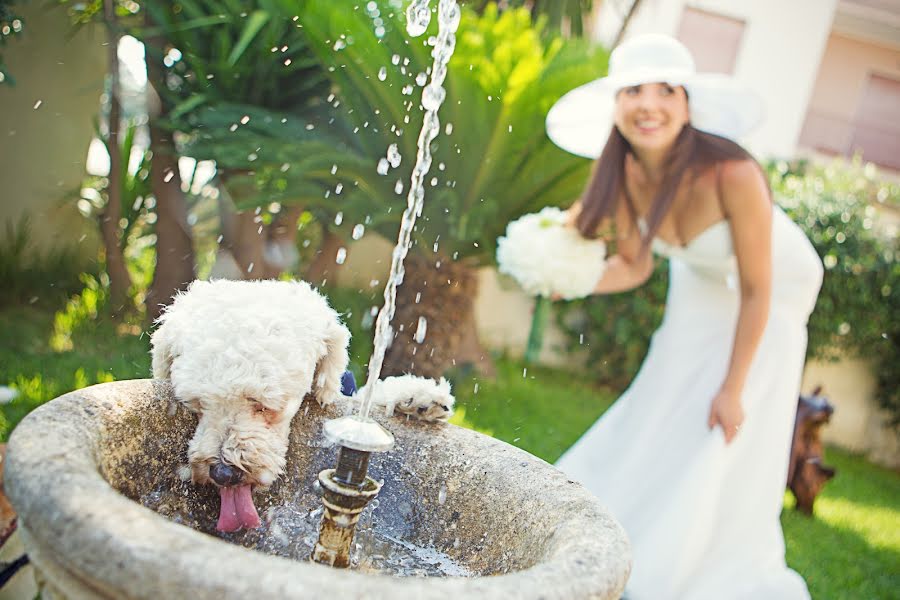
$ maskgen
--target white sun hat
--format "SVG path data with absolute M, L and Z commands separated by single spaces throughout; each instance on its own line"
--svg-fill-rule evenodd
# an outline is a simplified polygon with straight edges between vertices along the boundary
M 739 138 L 760 124 L 764 114 L 763 102 L 758 95 L 729 76 L 715 73 L 697 73 L 693 57 L 685 46 L 670 36 L 658 34 L 644 34 L 628 40 L 614 50 L 610 56 L 608 76 L 590 82 L 572 90 L 555 103 L 547 115 L 546 126 L 548 135 L 555 144 L 570 153 L 590 158 L 597 158 L 602 151 L 612 127 L 616 92 L 625 87 L 646 83 L 664 82 L 674 86 L 683 86 L 688 92 L 691 125 L 700 130 L 733 139 Z

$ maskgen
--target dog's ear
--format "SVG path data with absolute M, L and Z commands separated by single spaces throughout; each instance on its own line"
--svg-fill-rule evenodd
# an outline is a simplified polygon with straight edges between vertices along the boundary
M 335 312 L 334 320 L 327 324 L 327 336 L 325 340 L 326 352 L 317 365 L 314 376 L 314 389 L 316 398 L 320 405 L 326 405 L 339 396 L 341 387 L 342 375 L 346 371 L 349 360 L 347 348 L 349 344 L 350 336 L 349 330 L 338 320 Z
M 169 379 L 171 374 L 171 367 L 176 354 L 174 346 L 174 339 L 165 322 L 162 322 L 151 336 L 152 373 L 154 378 L 161 379 Z

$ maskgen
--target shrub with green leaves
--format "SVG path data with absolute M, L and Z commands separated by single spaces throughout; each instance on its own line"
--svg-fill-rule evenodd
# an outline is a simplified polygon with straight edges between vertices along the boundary
M 825 277 L 817 304 L 809 322 L 808 358 L 832 360 L 842 356 L 861 356 L 872 361 L 878 383 L 877 399 L 892 417 L 892 424 L 900 427 L 900 319 L 900 266 L 897 261 L 896 231 L 890 229 L 889 218 L 878 218 L 879 211 L 897 211 L 900 206 L 900 185 L 877 182 L 873 169 L 856 163 L 821 166 L 797 163 L 773 162 L 766 166 L 777 202 L 805 232 L 825 265 Z M 666 279 L 665 263 L 661 263 L 647 285 L 629 293 L 590 297 L 584 300 L 560 304 L 557 313 L 558 322 L 567 336 L 567 349 L 587 351 L 587 372 L 600 381 L 622 390 L 635 375 L 646 352 L 650 336 L 661 320 L 665 301 Z
M 792 165 L 782 161 L 768 164 L 773 192 L 785 210 L 804 230 L 822 259 L 826 270 L 817 305 L 809 321 L 809 357 L 831 361 L 842 355 L 862 357 L 871 360 L 878 383 L 877 399 L 892 416 L 892 424 L 900 428 L 900 320 L 900 268 L 895 224 L 890 225 L 891 215 L 900 210 L 900 185 L 878 181 L 873 165 L 862 166 L 857 160 L 848 165 L 839 163 L 824 166 L 799 163 Z

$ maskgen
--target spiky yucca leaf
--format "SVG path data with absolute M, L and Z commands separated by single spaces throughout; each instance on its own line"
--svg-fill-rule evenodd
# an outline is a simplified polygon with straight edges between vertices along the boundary
M 490 6 L 481 17 L 464 10 L 446 83 L 447 97 L 440 111 L 443 132 L 433 143 L 433 163 L 423 216 L 417 229 L 417 242 L 429 250 L 438 238 L 442 252 L 486 264 L 493 260 L 496 239 L 510 220 L 548 205 L 568 204 L 578 195 L 588 174 L 589 163 L 557 149 L 543 132 L 546 111 L 564 92 L 605 72 L 607 54 L 579 43 L 543 42 L 526 9 L 499 12 Z M 403 201 L 392 192 L 397 179 L 408 185 L 422 113 L 416 76 L 431 65 L 426 39 L 436 33 L 436 22 L 420 40 L 406 37 L 403 16 L 390 2 L 379 2 L 376 17 L 368 6 L 346 11 L 325 3 L 308 6 L 302 17 L 313 47 L 336 86 L 343 117 L 359 130 L 350 142 L 370 163 L 370 169 L 362 174 L 371 190 L 383 190 L 373 201 L 383 203 L 382 210 L 396 214 Z M 400 168 L 386 177 L 377 174 L 376 165 L 390 143 L 397 143 L 404 157 Z M 383 234 L 396 236 L 396 222 L 386 222 Z M 403 94 L 404 87 L 413 85 L 413 95 Z

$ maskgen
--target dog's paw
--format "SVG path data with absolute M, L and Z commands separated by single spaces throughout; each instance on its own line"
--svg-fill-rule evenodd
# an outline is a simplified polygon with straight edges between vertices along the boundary
M 417 377 L 410 374 L 396 377 L 389 377 L 378 382 L 375 394 L 377 403 L 384 406 L 388 415 L 398 413 L 429 422 L 446 421 L 452 415 L 455 399 L 451 393 L 450 384 L 442 377 L 439 382 L 432 379 Z
M 395 412 L 414 417 L 420 420 L 431 422 L 443 421 L 447 421 L 453 413 L 453 408 L 454 400 L 452 396 L 448 398 L 441 399 L 429 398 L 421 398 L 411 397 L 397 402 L 394 407 Z

